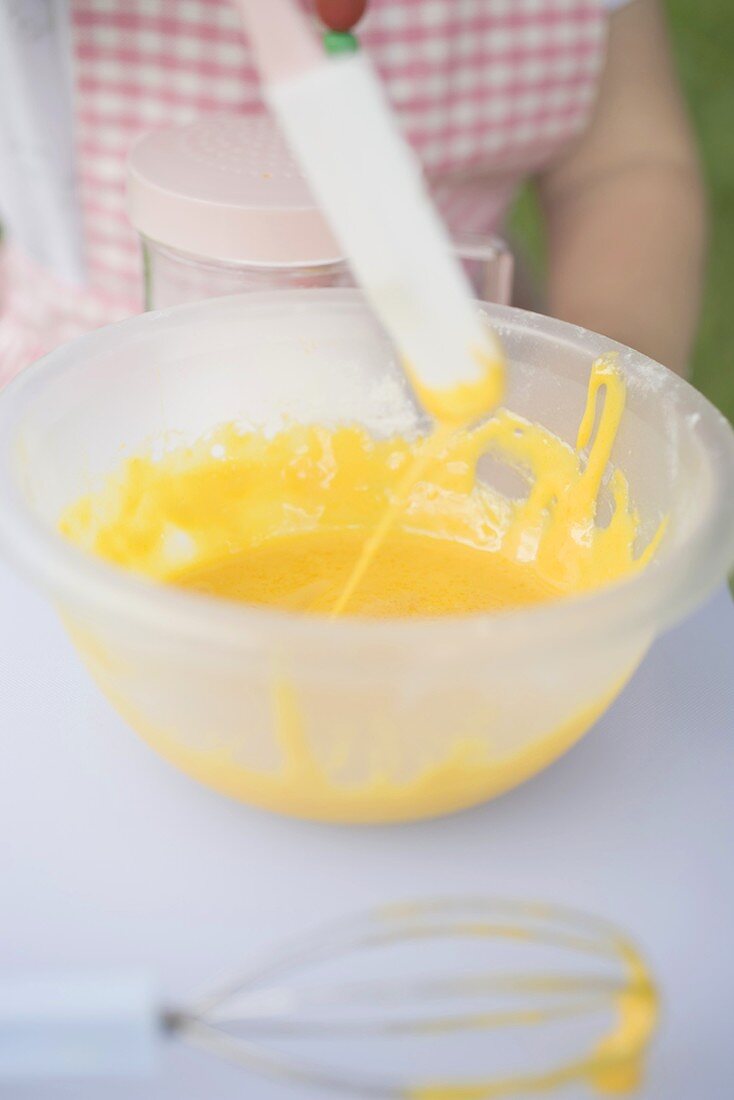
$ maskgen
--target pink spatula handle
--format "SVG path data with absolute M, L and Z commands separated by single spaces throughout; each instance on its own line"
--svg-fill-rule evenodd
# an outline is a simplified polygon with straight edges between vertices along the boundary
M 263 79 L 269 83 L 294 77 L 326 63 L 324 52 L 312 31 L 305 16 L 292 0 L 235 0 L 241 14 L 257 67 Z

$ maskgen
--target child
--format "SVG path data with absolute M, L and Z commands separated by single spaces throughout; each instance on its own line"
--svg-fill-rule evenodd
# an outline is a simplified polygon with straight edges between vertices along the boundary
M 367 0 L 300 0 L 325 22 L 342 30 L 360 18 L 357 35 L 380 71 L 407 135 L 422 159 L 436 198 L 452 230 L 486 232 L 499 229 L 517 188 L 527 178 L 535 178 L 547 227 L 549 254 L 546 311 L 632 345 L 680 372 L 686 368 L 698 312 L 705 231 L 704 199 L 696 151 L 671 60 L 660 0 Z M 135 237 L 125 216 L 124 163 L 130 146 L 141 132 L 215 111 L 256 112 L 264 109 L 233 0 L 26 0 L 0 7 L 0 213 L 6 230 L 4 315 L 0 330 L 0 381 L 64 338 L 140 309 L 140 266 Z

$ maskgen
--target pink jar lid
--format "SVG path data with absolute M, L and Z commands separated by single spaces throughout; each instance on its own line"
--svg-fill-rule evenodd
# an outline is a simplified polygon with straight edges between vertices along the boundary
M 341 258 L 340 249 L 282 137 L 268 116 L 219 115 L 201 119 L 188 125 L 157 130 L 142 137 L 132 149 L 128 163 L 128 210 L 132 223 L 141 234 L 154 241 L 204 259 L 266 265 L 306 265 L 335 262 Z

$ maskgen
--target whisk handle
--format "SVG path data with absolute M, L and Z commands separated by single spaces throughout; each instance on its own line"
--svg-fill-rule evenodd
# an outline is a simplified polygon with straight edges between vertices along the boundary
M 0 1080 L 101 1076 L 142 1076 L 152 1072 L 161 1036 L 160 1013 L 153 995 L 152 984 L 143 976 L 130 973 L 107 973 L 28 977 L 0 982 Z

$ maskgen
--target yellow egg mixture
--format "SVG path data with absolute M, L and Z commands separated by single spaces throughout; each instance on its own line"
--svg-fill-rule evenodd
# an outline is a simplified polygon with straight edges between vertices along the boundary
M 229 424 L 217 427 L 191 445 L 170 445 L 127 459 L 100 489 L 75 502 L 61 518 L 61 531 L 80 548 L 158 581 L 232 600 L 314 616 L 357 616 L 373 619 L 476 614 L 531 605 L 592 589 L 643 568 L 661 535 L 635 557 L 638 522 L 623 472 L 608 465 L 624 404 L 624 381 L 612 357 L 602 357 L 593 365 L 586 408 L 574 448 L 544 428 L 502 408 L 475 429 L 438 428 L 429 437 L 375 439 L 359 426 L 291 425 L 272 435 Z M 544 696 L 535 696 L 534 733 L 505 716 L 503 730 L 496 729 L 496 701 L 481 684 L 460 690 L 438 684 L 410 705 L 395 703 L 387 685 L 360 688 L 359 721 L 354 722 L 354 698 L 338 680 L 297 687 L 297 669 L 273 651 L 267 716 L 252 703 L 253 688 L 238 680 L 210 722 L 195 708 L 200 728 L 190 727 L 190 712 L 163 720 L 146 712 L 153 686 L 77 625 L 72 631 L 96 678 L 127 719 L 165 756 L 200 780 L 232 796 L 287 813 L 327 820 L 384 822 L 446 813 L 495 796 L 539 771 L 574 743 L 606 708 L 634 666 L 610 673 L 577 712 L 546 719 Z M 477 462 L 487 453 L 520 474 L 527 490 L 513 500 L 476 478 Z M 258 765 L 251 730 L 266 723 L 281 762 Z M 603 525 L 597 522 L 597 503 L 603 481 L 607 498 Z
M 597 500 L 624 405 L 624 383 L 611 358 L 602 358 L 593 366 L 587 407 L 574 449 L 547 430 L 503 409 L 475 430 L 440 429 L 429 437 L 374 439 L 360 426 L 327 427 L 295 424 L 270 437 L 229 424 L 215 429 L 191 446 L 179 446 L 161 455 L 144 454 L 127 460 L 99 492 L 83 497 L 65 513 L 60 528 L 70 540 L 103 558 L 156 579 L 212 595 L 309 614 L 346 614 L 377 618 L 492 612 L 532 604 L 597 587 L 644 566 L 654 548 L 634 558 L 638 521 L 622 471 L 610 472 L 611 516 L 604 528 L 595 524 Z M 522 474 L 528 485 L 527 495 L 514 501 L 476 480 L 476 462 L 489 451 Z M 600 389 L 607 393 L 593 440 Z

